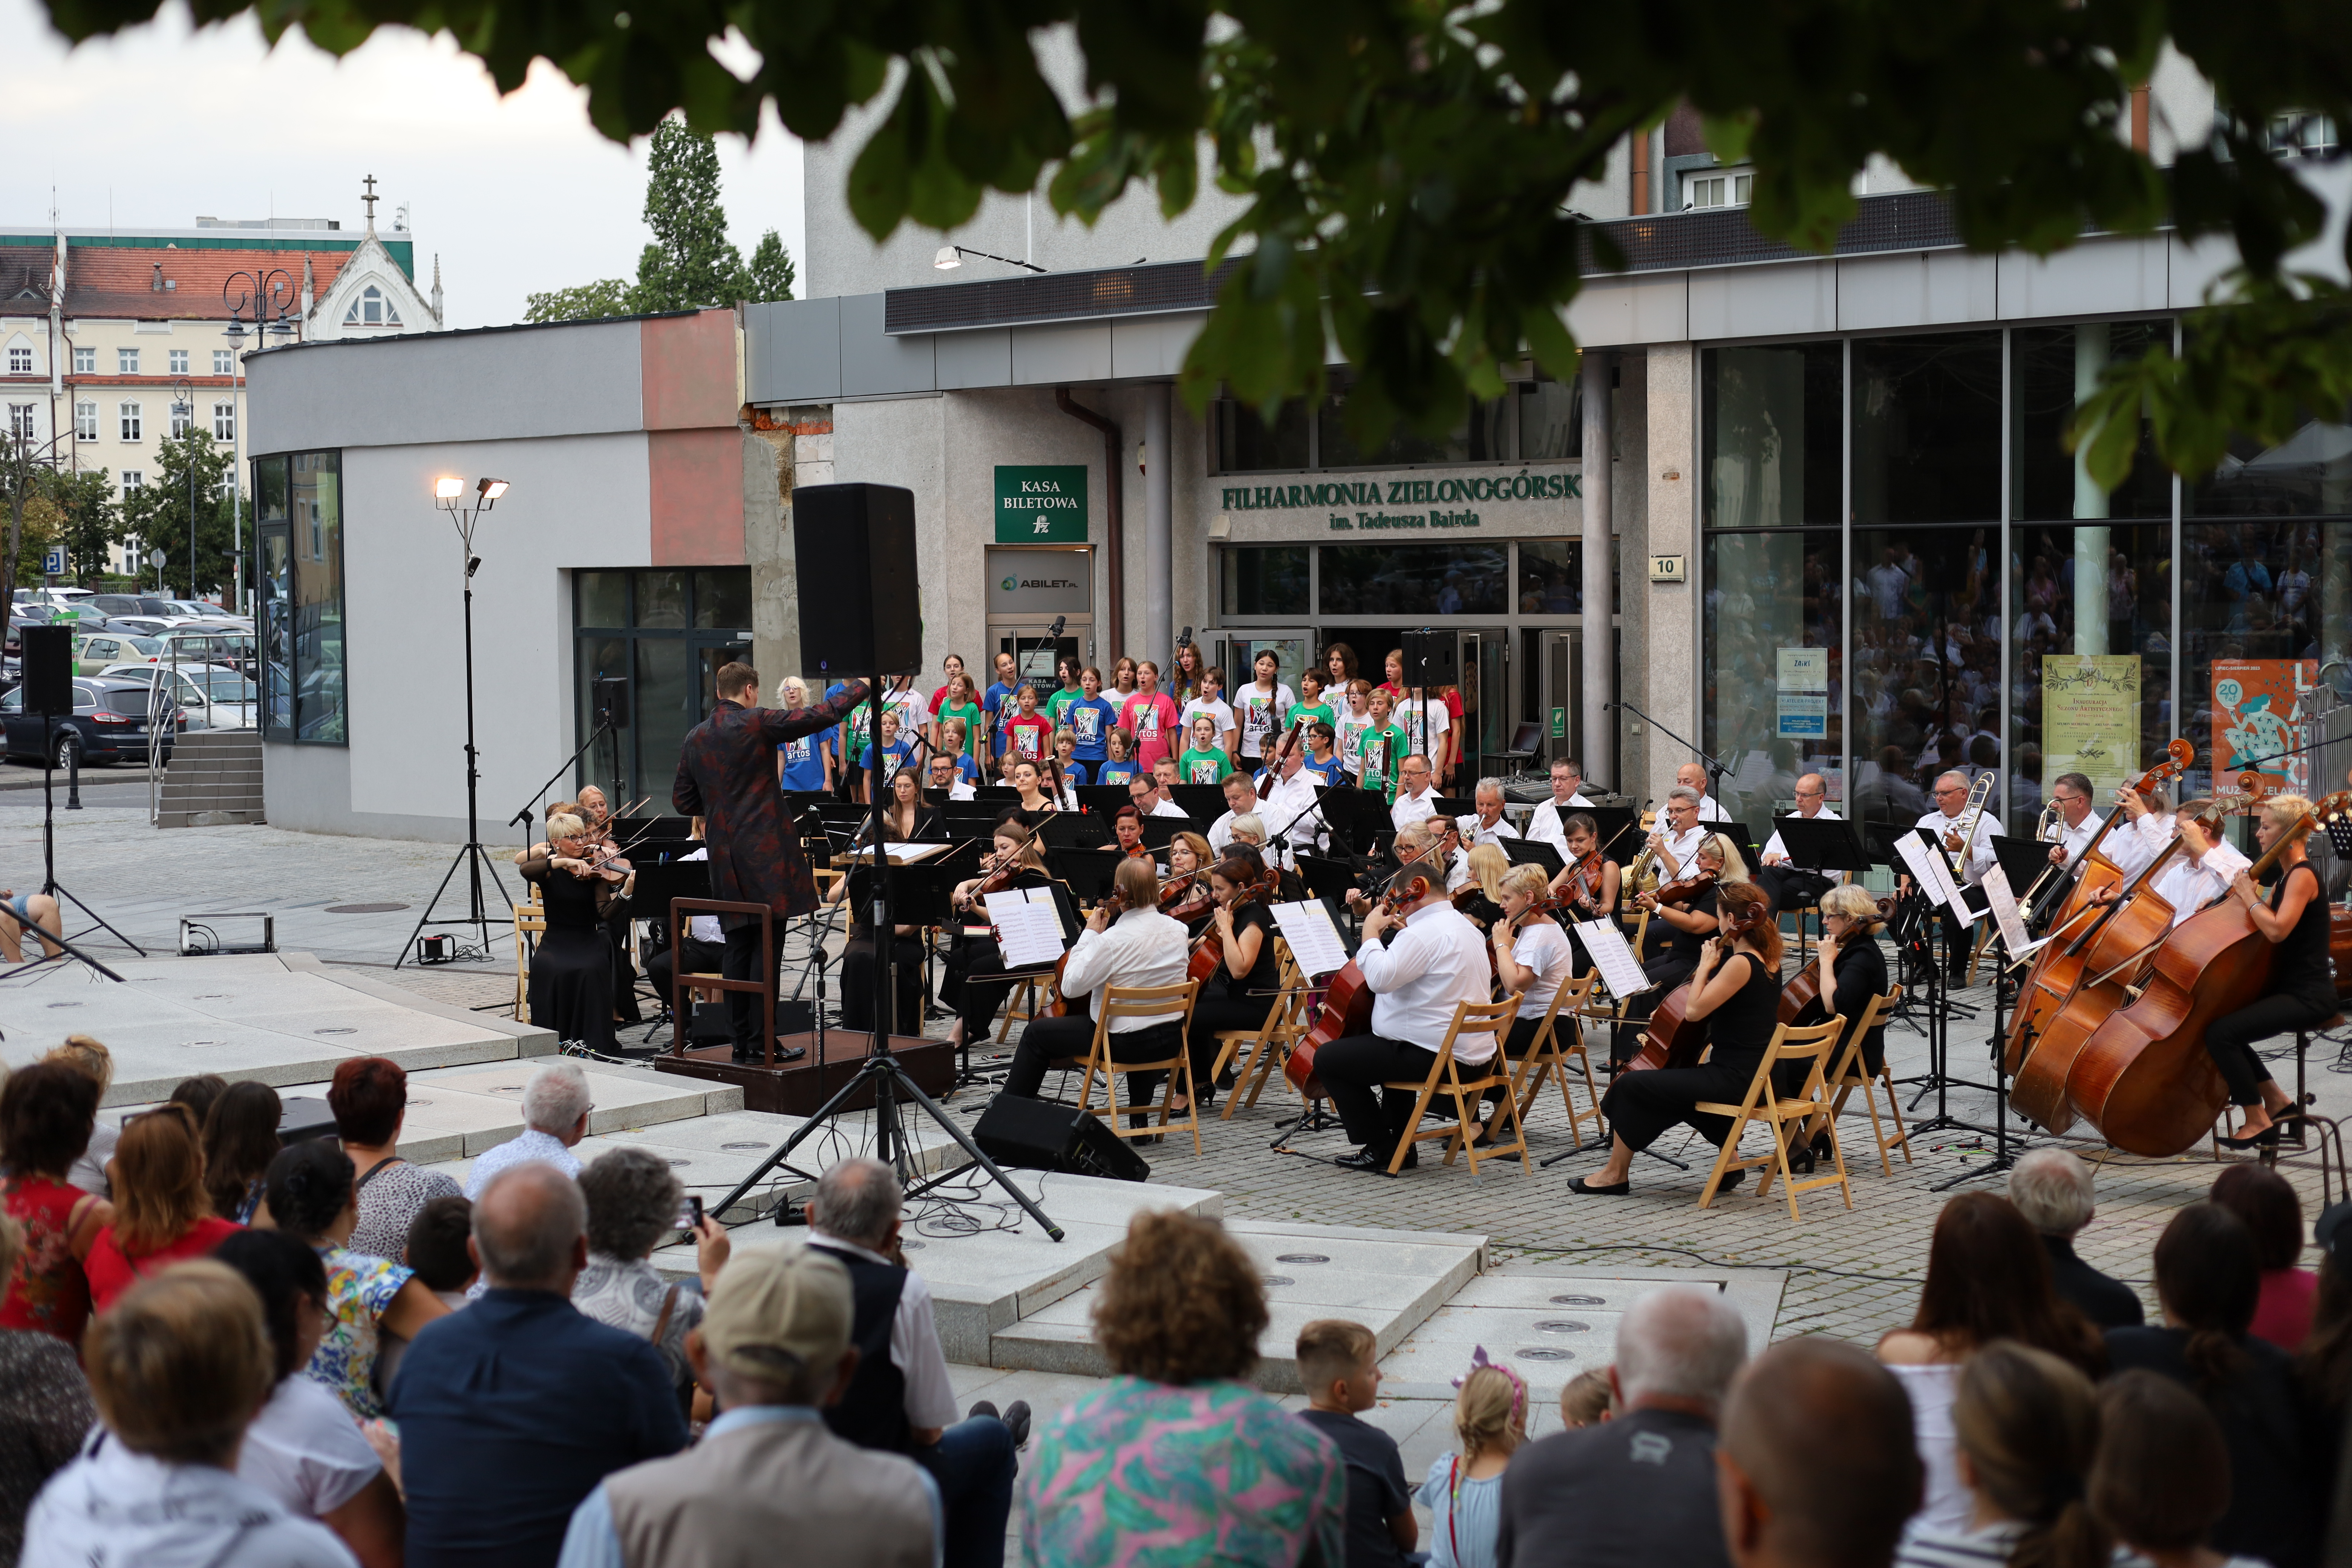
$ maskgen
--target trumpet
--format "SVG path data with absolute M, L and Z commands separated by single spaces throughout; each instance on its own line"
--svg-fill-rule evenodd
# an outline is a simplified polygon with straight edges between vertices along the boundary
M 1962 844 L 1957 852 L 1946 849 L 1946 854 L 1956 879 L 1964 877 L 1974 839 L 1982 824 L 1985 805 L 1995 786 L 1995 775 L 1989 771 L 1978 775 L 1971 784 L 1962 816 L 1967 824 Z

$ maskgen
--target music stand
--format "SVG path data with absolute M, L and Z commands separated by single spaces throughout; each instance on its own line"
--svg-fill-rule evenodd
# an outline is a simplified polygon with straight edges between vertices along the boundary
M 1549 842 L 1521 837 L 1502 839 L 1499 844 L 1512 866 L 1530 864 L 1543 868 L 1548 877 L 1556 878 L 1565 868 L 1565 860 Z
M 1076 786 L 1075 794 L 1082 809 L 1088 814 L 1108 819 L 1115 816 L 1118 810 L 1132 803 L 1131 792 L 1125 784 L 1106 785 L 1097 784 Z
M 1318 897 L 1336 899 L 1344 906 L 1348 893 L 1358 889 L 1358 879 L 1352 868 L 1344 862 L 1326 858 L 1302 854 L 1295 857 L 1298 873 L 1309 891 Z
M 1156 851 L 1166 849 L 1179 832 L 1197 831 L 1197 825 L 1189 817 L 1182 818 L 1148 815 L 1141 818 L 1141 842 L 1148 847 Z
M 1596 826 L 1597 842 L 1605 858 L 1623 867 L 1629 866 L 1643 847 L 1643 840 L 1637 831 L 1638 813 L 1631 807 L 1592 806 L 1572 808 L 1592 817 Z M 1561 815 L 1564 820 L 1569 812 L 1564 810 Z
M 2024 890 L 2030 889 L 2042 874 L 2052 869 L 2049 855 L 2053 843 L 2036 838 L 2022 838 L 1996 834 L 1991 838 L 1997 859 L 2022 902 Z
M 1126 857 L 1097 848 L 1049 847 L 1045 854 L 1049 874 L 1068 887 L 1073 897 L 1081 902 L 1098 902 L 1113 889 L 1117 868 Z
M 1170 787 L 1171 801 L 1192 818 L 1203 822 L 1213 822 L 1226 810 L 1226 805 L 1223 784 L 1177 784 Z
M 681 816 L 665 816 L 614 818 L 610 825 L 612 836 L 617 840 L 634 837 L 656 838 L 686 838 L 693 836 L 692 818 Z
M 1007 805 L 1017 805 L 1021 802 L 1019 791 L 1008 785 L 988 785 L 975 787 L 974 801 L 988 804 L 999 810 Z
M 1734 820 L 1698 824 L 1704 830 L 1728 837 L 1738 849 L 1745 864 L 1752 872 L 1759 865 L 1759 849 L 1745 824 Z
M 1798 869 L 1860 873 L 1871 863 L 1853 823 L 1845 820 L 1790 815 L 1774 818 L 1775 828 L 1780 837 L 1790 864 Z
M 1437 795 L 1433 795 L 1430 800 L 1433 816 L 1442 816 L 1456 818 L 1475 814 L 1475 801 Z
M 1393 832 L 1393 822 L 1388 805 L 1376 792 L 1343 785 L 1317 787 L 1317 796 L 1323 808 L 1325 822 L 1358 854 L 1369 853 L 1378 834 Z
M 1058 812 L 1046 816 L 1040 824 L 1039 835 L 1048 848 L 1078 849 L 1095 849 L 1109 844 L 1112 836 L 1101 817 L 1080 813 Z

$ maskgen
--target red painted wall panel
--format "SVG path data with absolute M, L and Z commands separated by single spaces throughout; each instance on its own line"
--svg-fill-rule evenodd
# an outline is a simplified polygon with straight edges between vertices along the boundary
M 710 566 L 745 564 L 742 434 L 730 423 L 723 429 L 656 429 L 647 433 L 650 500 L 651 560 L 656 566 Z

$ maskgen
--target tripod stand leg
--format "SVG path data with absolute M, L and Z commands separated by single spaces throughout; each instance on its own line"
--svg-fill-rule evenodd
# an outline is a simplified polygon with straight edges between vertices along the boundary
M 44 889 L 53 897 L 69 901 L 100 929 L 105 931 L 142 957 L 149 956 L 146 951 L 108 921 L 60 883 L 52 879 L 48 887 Z
M 415 948 L 425 924 L 431 920 L 434 910 L 458 867 L 466 859 L 466 850 L 461 848 L 451 863 L 435 894 L 425 906 L 411 933 L 395 960 L 394 970 L 402 966 Z

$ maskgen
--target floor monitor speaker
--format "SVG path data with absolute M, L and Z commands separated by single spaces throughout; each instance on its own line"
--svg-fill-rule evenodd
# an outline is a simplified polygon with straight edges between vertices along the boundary
M 834 679 L 916 671 L 922 657 L 913 496 L 904 488 L 865 483 L 802 487 L 793 492 L 793 529 L 803 669 Z
M 1003 1165 L 1140 1182 L 1148 1179 L 1150 1166 L 1095 1116 L 1057 1102 L 999 1093 L 973 1128 L 973 1139 L 982 1151 Z
M 22 710 L 29 714 L 66 717 L 73 712 L 71 629 L 63 625 L 26 625 L 21 628 L 22 672 L 25 693 Z

